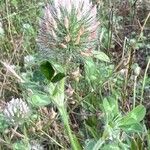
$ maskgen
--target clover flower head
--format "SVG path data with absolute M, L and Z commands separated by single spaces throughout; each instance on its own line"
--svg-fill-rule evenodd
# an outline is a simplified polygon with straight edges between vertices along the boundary
M 5 108 L 4 109 L 3 113 L 5 118 L 7 118 L 5 119 L 11 123 L 11 124 L 15 125 L 19 125 L 23 123 L 25 119 L 29 116 L 29 112 L 30 112 L 28 105 L 20 98 L 21 99 L 15 98 L 17 99 L 12 98 L 12 100 L 7 103 Z
M 44 148 L 38 141 L 34 140 L 33 139 L 30 143 L 30 150 L 44 150 Z
M 45 8 L 44 12 L 44 16 L 40 23 L 40 31 L 37 40 L 41 53 L 51 57 L 52 58 L 58 58 L 58 60 L 61 56 L 64 60 L 64 56 L 68 58 L 71 58 L 67 56 L 74 56 L 78 57 L 82 51 L 85 51 L 93 47 L 97 37 L 97 28 L 99 24 L 96 17 L 97 11 L 96 6 L 93 6 L 91 1 L 89 0 L 54 0 L 53 3 L 48 4 Z

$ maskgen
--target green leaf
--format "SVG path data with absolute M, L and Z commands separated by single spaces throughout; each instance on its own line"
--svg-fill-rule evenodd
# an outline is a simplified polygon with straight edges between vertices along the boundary
M 104 98 L 103 103 L 103 107 L 106 113 L 108 113 L 112 115 L 112 113 L 115 107 L 115 104 L 111 105 L 110 101 L 108 100 L 106 99 L 108 98 Z
M 53 83 L 55 83 L 59 81 L 66 76 L 65 75 L 64 73 L 59 73 L 55 75 L 51 81 Z
M 95 80 L 97 77 L 96 78 L 98 71 L 97 73 L 96 65 L 95 65 L 93 60 L 91 59 L 87 59 L 85 63 L 85 65 L 86 77 L 91 80 Z
M 102 150 L 120 150 L 119 146 L 117 145 L 119 144 L 109 144 L 105 145 L 105 146 L 100 149 Z
M 132 132 L 130 133 L 135 132 L 143 132 L 143 129 L 141 124 L 139 123 L 135 123 L 133 124 L 120 126 L 121 129 L 127 132 Z
M 126 116 L 125 117 L 121 117 L 123 118 L 119 121 L 119 126 L 126 126 L 131 125 L 136 123 L 138 122 L 134 119 Z
M 119 124 L 120 126 L 129 125 L 133 124 L 138 123 L 143 120 L 144 117 L 146 113 L 146 110 L 144 106 L 142 105 L 140 105 L 135 108 L 124 117 L 119 121 Z
M 130 112 L 129 111 L 128 117 L 129 115 L 132 119 L 133 118 L 138 122 L 142 121 L 144 118 L 146 113 L 146 109 L 143 105 L 139 105 L 135 108 Z
M 103 103 L 103 107 L 106 113 L 108 113 L 112 111 L 112 108 L 111 108 L 109 103 L 107 99 L 105 98 L 104 97 Z
M 18 4 L 17 0 L 12 0 L 11 2 L 16 8 Z
M 4 118 L 3 114 L 0 114 L 0 133 L 3 133 L 8 127 L 9 126 L 7 122 L 5 116 Z
M 41 71 L 38 69 L 39 70 L 34 70 L 33 73 L 31 80 L 31 81 L 36 82 L 43 82 L 43 81 L 45 78 Z
M 103 106 L 105 110 L 106 113 L 109 113 L 113 116 L 118 116 L 119 112 L 118 105 L 118 101 L 116 96 L 113 97 L 112 95 L 111 97 L 105 98 L 104 98 L 103 102 Z
M 93 137 L 95 139 L 99 138 L 98 137 L 98 133 L 95 127 L 91 127 L 88 125 L 86 125 L 86 127 L 89 132 Z
M 94 57 L 102 61 L 106 62 L 110 62 L 110 60 L 108 56 L 103 52 L 99 51 L 94 51 L 92 52 Z
M 18 141 L 11 146 L 13 146 L 13 150 L 29 150 L 30 148 L 28 144 L 21 141 Z
M 86 59 L 85 62 L 85 78 L 91 86 L 94 86 L 96 81 L 96 83 L 98 83 L 98 79 L 99 73 L 97 67 L 96 69 L 96 65 L 92 59 Z
M 94 146 L 92 150 L 100 150 L 100 149 L 104 143 L 105 142 L 101 139 L 99 139 Z
M 54 75 L 55 71 L 52 66 L 50 62 L 49 61 L 45 61 L 40 65 L 40 69 L 41 71 L 48 80 L 50 81 Z
M 118 104 L 118 97 L 116 96 L 111 95 L 109 98 L 109 104 L 112 109 L 113 115 L 113 116 L 117 116 L 121 113 L 119 113 Z
M 52 82 L 49 84 L 50 88 L 49 86 L 50 92 L 50 96 L 53 101 L 58 107 L 62 107 L 63 105 L 63 108 L 65 104 L 64 101 L 64 86 L 65 82 L 64 78 L 55 84 L 52 83 Z
M 85 146 L 84 150 L 92 150 L 94 146 L 96 143 L 97 142 L 93 139 L 88 139 L 87 141 L 86 139 Z
M 30 102 L 33 107 L 38 107 L 45 106 L 51 103 L 50 99 L 49 98 L 46 94 L 34 93 L 29 99 L 28 97 L 29 104 Z

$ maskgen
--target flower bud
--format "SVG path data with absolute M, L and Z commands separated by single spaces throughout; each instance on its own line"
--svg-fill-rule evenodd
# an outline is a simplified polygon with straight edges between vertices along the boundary
M 139 76 L 141 69 L 138 65 L 137 65 L 135 69 L 134 68 L 134 72 L 135 76 Z

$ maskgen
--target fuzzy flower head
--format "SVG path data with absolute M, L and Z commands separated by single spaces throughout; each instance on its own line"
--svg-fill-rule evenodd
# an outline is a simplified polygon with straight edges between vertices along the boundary
M 16 99 L 13 98 L 12 100 L 7 103 L 5 108 L 3 112 L 3 113 L 7 121 L 14 125 L 19 125 L 23 123 L 25 119 L 29 116 L 29 111 L 30 113 L 29 107 L 27 105 L 21 98 L 19 100 L 18 98 Z
M 37 41 L 38 44 L 41 52 L 46 55 L 51 57 L 52 58 L 56 58 L 60 59 L 61 56 L 64 60 L 64 57 L 68 58 L 72 57 L 76 57 L 80 56 L 81 52 L 91 49 L 94 45 L 94 41 L 96 40 L 97 36 L 97 28 L 99 24 L 96 18 L 97 10 L 96 11 L 96 6 L 93 6 L 91 2 L 88 0 L 54 0 L 53 3 L 49 4 L 45 7 L 44 14 L 44 16 L 40 23 L 40 29 Z
M 30 147 L 29 150 L 44 150 L 44 148 L 38 141 L 34 140 L 33 139 L 30 143 Z

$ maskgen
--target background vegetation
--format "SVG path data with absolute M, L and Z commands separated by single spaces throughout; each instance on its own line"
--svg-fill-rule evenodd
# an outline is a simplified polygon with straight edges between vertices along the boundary
M 150 116 L 150 107 L 149 103 L 150 97 L 150 71 L 149 67 L 150 63 L 150 2 L 147 0 L 139 1 L 141 0 L 93 0 L 93 4 L 97 5 L 97 17 L 100 23 L 98 30 L 98 39 L 95 44 L 95 52 L 93 56 L 86 57 L 85 61 L 76 60 L 68 63 L 69 65 L 64 70 L 64 66 L 57 63 L 57 61 L 52 61 L 39 53 L 39 46 L 37 41 L 41 27 L 39 25 L 43 15 L 43 11 L 47 1 L 39 0 L 1 0 L 0 3 L 0 149 L 5 150 L 11 149 L 16 150 L 42 149 L 55 150 L 60 149 L 111 150 L 150 150 L 150 124 L 149 120 Z M 20 125 L 22 114 L 14 114 L 16 107 L 20 107 L 14 100 L 12 105 L 7 108 L 8 103 L 13 99 L 21 98 L 29 105 L 27 106 L 21 101 L 21 109 L 26 116 Z M 11 107 L 14 112 L 10 112 L 9 119 L 16 121 L 16 115 L 19 119 L 15 125 L 7 121 L 5 110 Z M 31 114 L 26 114 L 28 106 Z M 90 53 L 83 55 L 90 55 Z

